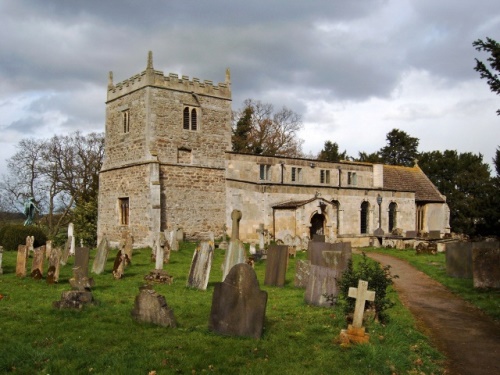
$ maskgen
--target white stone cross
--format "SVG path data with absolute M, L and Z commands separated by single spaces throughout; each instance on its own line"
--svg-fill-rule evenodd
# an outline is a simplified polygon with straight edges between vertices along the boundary
M 363 315 L 364 311 L 365 301 L 374 301 L 375 297 L 375 291 L 368 291 L 368 282 L 363 280 L 358 280 L 358 288 L 350 287 L 348 293 L 348 297 L 356 298 L 356 301 L 352 326 L 356 328 L 362 328 Z

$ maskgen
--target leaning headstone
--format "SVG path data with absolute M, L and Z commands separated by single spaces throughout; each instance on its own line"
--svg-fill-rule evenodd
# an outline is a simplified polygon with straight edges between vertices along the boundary
M 326 307 L 332 307 L 336 304 L 336 299 L 339 293 L 337 286 L 336 279 L 338 276 L 337 270 L 330 268 L 311 264 L 309 279 L 307 284 L 304 298 L 306 303 L 310 305 Z
M 202 290 L 206 290 L 208 284 L 212 263 L 214 251 L 214 247 L 213 242 L 202 242 L 195 250 L 193 256 L 190 270 L 187 282 L 187 286 L 198 289 Z
M 295 287 L 302 288 L 306 288 L 309 279 L 310 273 L 310 261 L 306 260 L 297 260 L 296 263 L 296 271 L 294 283 Z
M 121 252 L 123 251 L 119 250 L 115 258 L 112 274 L 113 274 L 114 279 L 120 279 L 123 277 L 125 264 L 126 260 L 126 255 Z
M 446 258 L 446 272 L 448 276 L 459 278 L 472 278 L 472 248 L 470 243 L 464 242 L 457 242 L 455 243 L 450 243 L 446 244 L 446 250 L 445 254 Z
M 356 301 L 352 325 L 349 325 L 347 330 L 342 330 L 340 336 L 341 344 L 347 345 L 352 342 L 355 343 L 367 343 L 369 340 L 369 335 L 365 333 L 365 329 L 362 325 L 363 321 L 363 316 L 365 309 L 365 301 L 375 301 L 375 292 L 368 290 L 368 281 L 358 280 L 358 288 L 350 287 L 348 293 L 348 297 L 355 298 Z
M 96 256 L 94 260 L 92 268 L 92 272 L 96 274 L 100 274 L 105 271 L 104 270 L 107 259 L 109 252 L 109 243 L 106 237 L 104 236 L 101 240 L 98 246 Z
M 47 283 L 50 284 L 57 283 L 59 278 L 60 266 L 60 260 L 62 253 L 60 249 L 58 248 L 53 248 L 49 257 L 49 268 L 47 272 Z
M 3 246 L 0 246 L 0 274 L 3 274 L 2 261 L 3 263 Z
M 130 232 L 126 231 L 123 236 L 123 251 L 130 261 L 132 260 L 133 247 L 134 239 Z
M 62 265 L 66 265 L 67 262 L 70 254 L 71 244 L 73 239 L 72 238 L 68 238 L 65 244 L 61 259 L 61 263 Z
M 139 295 L 135 299 L 134 308 L 131 312 L 133 319 L 139 322 L 155 324 L 164 327 L 176 327 L 176 321 L 172 310 L 168 306 L 164 296 L 157 294 L 152 288 L 145 286 L 147 287 L 141 287 Z
M 232 222 L 232 234 L 231 239 L 228 250 L 226 252 L 224 261 L 223 266 L 223 275 L 222 279 L 224 280 L 234 265 L 241 263 L 245 263 L 245 249 L 243 243 L 239 239 L 239 223 L 242 217 L 241 211 L 237 210 L 233 210 L 231 214 Z
M 500 243 L 495 241 L 496 242 L 490 242 L 472 243 L 473 283 L 475 288 L 489 288 L 500 289 Z
M 26 275 L 26 265 L 28 257 L 28 249 L 26 245 L 19 245 L 18 248 L 16 267 L 16 275 L 19 277 L 25 277 Z
M 44 276 L 43 275 L 44 266 L 43 268 L 45 253 L 45 246 L 42 246 L 35 249 L 34 250 L 33 260 L 32 262 L 31 273 L 32 277 L 36 279 L 39 279 Z
M 247 264 L 241 263 L 234 266 L 230 271 L 224 281 L 215 285 L 212 301 L 211 311 L 209 319 L 209 329 L 216 332 L 224 335 L 252 337 L 257 339 L 261 337 L 264 325 L 266 307 L 267 303 L 267 292 L 260 290 L 259 284 L 254 270 Z
M 69 255 L 74 255 L 75 253 L 76 246 L 75 244 L 74 229 L 74 225 L 73 223 L 69 223 L 68 228 L 68 233 L 67 231 L 68 239 L 70 242 Z
M 288 260 L 288 245 L 271 245 L 268 250 L 267 254 L 267 258 L 265 276 L 264 284 L 270 286 L 275 286 L 282 287 L 285 285 L 286 271 Z

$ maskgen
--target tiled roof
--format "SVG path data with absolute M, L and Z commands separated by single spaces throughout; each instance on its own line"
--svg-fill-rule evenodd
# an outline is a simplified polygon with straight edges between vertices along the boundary
M 385 190 L 404 191 L 410 191 L 415 192 L 415 202 L 438 202 L 443 203 L 446 201 L 445 197 L 441 195 L 439 191 L 429 179 L 417 165 L 413 167 L 407 167 L 388 165 L 384 165 L 383 170 L 383 185 Z
M 275 209 L 294 209 L 300 207 L 317 199 L 329 203 L 331 203 L 322 198 L 316 197 L 307 200 L 293 201 L 287 201 L 277 204 L 272 207 Z

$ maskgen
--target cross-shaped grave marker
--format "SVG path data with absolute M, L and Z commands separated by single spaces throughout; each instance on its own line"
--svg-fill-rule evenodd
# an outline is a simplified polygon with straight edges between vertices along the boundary
M 374 301 L 375 297 L 375 291 L 368 291 L 368 282 L 363 280 L 358 280 L 358 288 L 350 287 L 348 293 L 348 297 L 355 298 L 356 300 L 353 321 L 353 327 L 358 328 L 362 328 L 363 315 L 364 311 L 365 301 Z

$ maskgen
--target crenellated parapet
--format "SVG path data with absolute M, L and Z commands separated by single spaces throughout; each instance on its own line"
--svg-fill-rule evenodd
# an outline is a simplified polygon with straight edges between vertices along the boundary
M 145 87 L 150 86 L 172 90 L 192 93 L 231 100 L 231 86 L 229 69 L 226 70 L 225 77 L 225 82 L 216 85 L 210 80 L 201 80 L 197 78 L 190 79 L 189 76 L 184 75 L 180 76 L 175 73 L 170 73 L 166 76 L 163 71 L 155 70 L 153 67 L 151 50 L 148 55 L 148 62 L 146 70 L 127 79 L 116 84 L 113 83 L 113 75 L 110 71 L 108 82 L 107 102 L 111 101 Z

